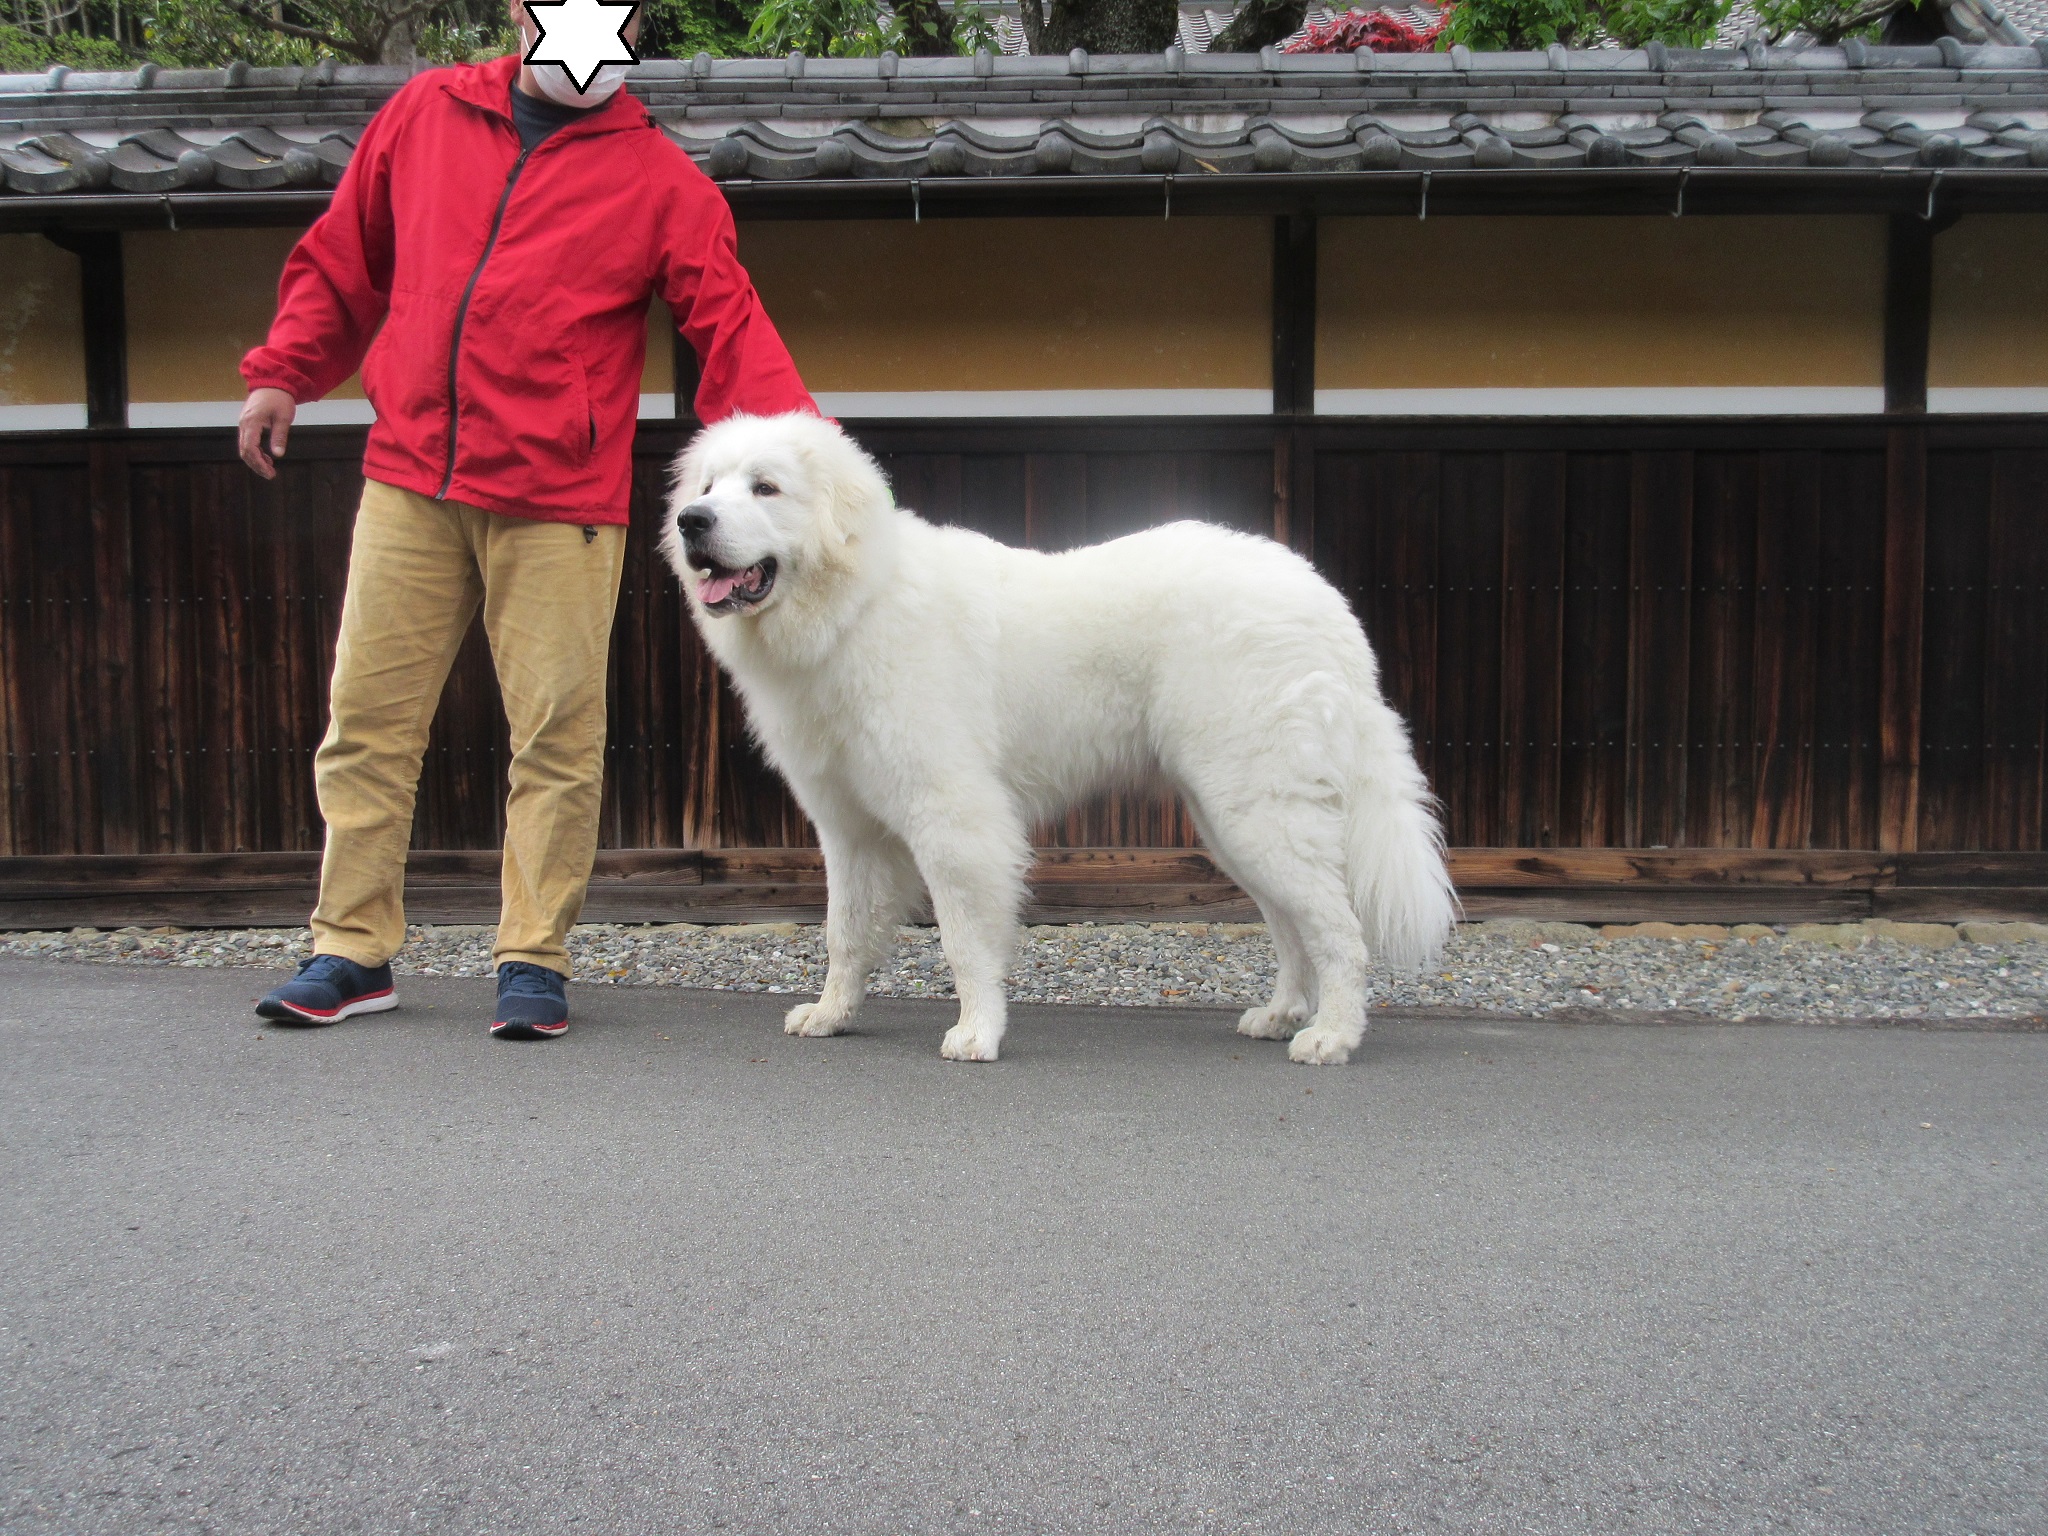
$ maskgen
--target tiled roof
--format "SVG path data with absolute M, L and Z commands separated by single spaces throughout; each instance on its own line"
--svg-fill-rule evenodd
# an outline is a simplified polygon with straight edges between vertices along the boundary
M 1471 53 L 1219 56 L 1173 48 L 1160 55 L 906 59 L 697 60 L 642 64 L 629 80 L 663 129 L 720 180 L 842 184 L 864 178 L 1048 178 L 1090 176 L 1598 167 L 2048 168 L 2048 49 L 1968 43 L 1948 37 L 1932 47 L 1673 49 Z M 317 68 L 0 76 L 0 207 L 20 197 L 320 188 L 338 180 L 362 125 L 408 76 L 400 69 L 322 65 Z

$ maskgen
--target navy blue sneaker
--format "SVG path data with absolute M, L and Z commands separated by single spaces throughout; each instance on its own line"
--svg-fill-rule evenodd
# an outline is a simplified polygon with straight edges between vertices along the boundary
M 569 1022 L 564 978 L 549 968 L 524 962 L 505 962 L 498 967 L 498 1001 L 490 1033 L 497 1038 L 524 1040 L 556 1037 L 565 1033 Z
M 294 980 L 262 997 L 255 1010 L 260 1017 L 277 1022 L 302 1025 L 325 1025 L 356 1015 L 392 1010 L 398 1006 L 389 964 L 369 969 L 338 955 L 319 954 L 303 962 Z

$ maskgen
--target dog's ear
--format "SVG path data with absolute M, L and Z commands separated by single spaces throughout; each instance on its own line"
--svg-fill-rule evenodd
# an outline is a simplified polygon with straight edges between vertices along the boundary
M 876 462 L 834 423 L 820 420 L 813 429 L 807 451 L 819 490 L 819 514 L 827 544 L 841 545 L 858 540 L 873 521 L 893 507 L 893 496 L 886 477 Z

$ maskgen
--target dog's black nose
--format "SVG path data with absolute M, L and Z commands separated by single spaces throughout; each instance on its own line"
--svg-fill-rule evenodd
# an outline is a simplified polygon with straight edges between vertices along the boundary
M 676 522 L 679 533 L 687 541 L 699 540 L 707 534 L 715 521 L 715 514 L 702 503 L 694 503 L 687 506 L 678 514 Z

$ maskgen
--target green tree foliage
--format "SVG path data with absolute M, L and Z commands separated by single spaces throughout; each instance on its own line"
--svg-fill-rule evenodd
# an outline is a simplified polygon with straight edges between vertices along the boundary
M 1896 13 L 1915 9 L 1910 0 L 1757 0 L 1756 8 L 1761 32 L 1774 40 L 1800 31 L 1827 45 L 1848 37 L 1872 33 Z
M 116 39 L 62 31 L 54 33 L 0 21 L 0 73 L 40 73 L 60 63 L 77 70 L 120 70 L 133 67 L 128 50 Z
M 746 38 L 746 51 L 775 56 L 798 50 L 815 57 L 875 56 L 889 50 L 907 56 L 946 56 L 995 47 L 994 16 L 969 0 L 944 8 L 934 0 L 895 0 L 886 11 L 880 0 L 761 0 Z
M 736 0 L 642 0 L 642 28 L 638 50 L 644 58 L 690 58 L 701 52 L 721 57 L 746 53 L 751 6 L 744 7 Z
M 1461 0 L 1452 11 L 1444 40 L 1480 49 L 1540 50 L 1552 44 L 1583 45 L 1605 36 L 1632 48 L 1654 40 L 1678 46 L 1702 46 L 1711 40 L 1731 0 Z M 1813 0 L 1784 0 L 1789 4 L 1809 4 Z

